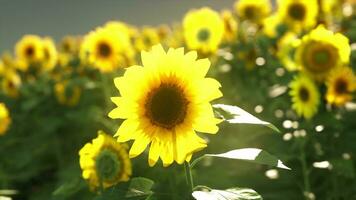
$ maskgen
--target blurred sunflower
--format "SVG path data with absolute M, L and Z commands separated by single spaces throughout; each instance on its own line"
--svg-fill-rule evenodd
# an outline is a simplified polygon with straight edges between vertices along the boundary
M 0 103 L 0 136 L 5 134 L 8 129 L 11 122 L 11 119 L 9 115 L 9 112 L 5 104 L 4 103 Z
M 80 50 L 81 39 L 80 37 L 70 36 L 65 36 L 61 41 L 59 44 L 58 49 L 59 53 L 58 57 L 58 61 L 61 66 L 67 66 L 71 60 L 72 60 L 78 56 L 79 48 Z
M 21 79 L 20 77 L 15 70 L 6 70 L 5 74 L 4 72 L 4 78 L 3 76 L 1 87 L 2 85 L 2 91 L 8 96 L 14 98 L 18 97 L 19 93 L 19 90 L 21 86 Z
M 150 52 L 142 51 L 141 56 L 144 67 L 138 66 L 133 66 L 127 69 L 123 77 L 119 77 L 114 80 L 116 87 L 120 90 L 121 97 L 113 97 L 112 100 L 118 107 L 114 109 L 109 113 L 109 117 L 115 119 L 120 118 L 125 120 L 119 128 L 116 134 L 119 142 L 125 142 L 129 140 L 135 140 L 129 152 L 130 158 L 135 157 L 142 153 L 150 143 L 149 157 L 148 161 L 150 166 L 154 166 L 160 156 L 164 166 L 168 166 L 175 161 L 180 164 L 191 159 L 193 153 L 206 147 L 206 141 L 199 137 L 196 133 L 196 131 L 214 134 L 219 130 L 217 124 L 221 121 L 215 118 L 212 107 L 209 102 L 222 96 L 222 94 L 219 89 L 221 86 L 219 82 L 211 78 L 204 78 L 210 66 L 209 59 L 201 59 L 197 60 L 197 54 L 194 50 L 184 55 L 184 48 L 174 49 L 170 48 L 166 54 L 161 45 L 155 45 Z
M 77 105 L 80 99 L 81 93 L 81 89 L 79 86 L 75 85 L 70 85 L 69 86 L 68 81 L 63 81 L 59 82 L 54 85 L 54 89 L 55 95 L 57 100 L 60 104 L 69 106 L 73 106 Z
M 193 10 L 188 12 L 185 16 L 183 20 L 183 32 L 186 43 L 189 49 L 196 50 L 203 54 L 206 54 L 215 52 L 223 38 L 224 30 L 224 22 L 220 17 L 218 13 L 209 8 L 205 7 L 198 10 Z
M 96 68 L 105 73 L 107 72 L 111 72 L 116 69 L 127 65 L 129 60 L 132 55 L 132 48 L 129 37 L 128 30 L 125 24 L 118 22 L 108 22 L 104 27 L 100 27 L 86 35 L 83 40 L 80 51 L 80 57 L 85 61 L 92 65 Z
M 100 187 L 107 188 L 116 184 L 122 182 L 128 181 L 132 173 L 132 169 L 131 162 L 128 155 L 127 150 L 127 145 L 119 143 L 113 138 L 102 131 L 98 131 L 98 136 L 92 140 L 92 143 L 88 143 L 79 151 L 80 161 L 80 166 L 82 170 L 82 177 L 87 180 L 91 189 L 95 190 Z
M 142 32 L 138 32 L 135 39 L 135 46 L 137 50 L 138 51 L 140 52 L 142 50 L 147 50 L 152 47 L 152 46 L 157 44 L 160 43 L 160 36 L 158 32 L 155 28 L 151 27 L 143 27 L 141 31 Z
M 266 17 L 268 16 L 271 11 L 271 5 L 269 0 L 252 0 L 254 1 L 248 0 L 238 0 L 234 5 L 235 10 L 237 14 L 241 20 L 247 20 L 254 23 L 259 24 L 261 24 Z
M 224 10 L 221 12 L 221 16 L 223 20 L 224 24 L 224 38 L 225 40 L 230 42 L 234 42 L 235 39 L 236 41 L 237 35 L 237 31 L 238 25 L 237 27 L 237 22 L 233 16 L 233 14 L 228 10 Z
M 294 56 L 293 56 L 297 47 L 298 47 L 301 41 L 297 36 L 296 34 L 292 32 L 288 32 L 278 41 L 277 46 L 278 50 L 277 51 L 277 56 L 280 60 L 285 68 L 289 71 L 294 71 L 298 69 L 298 67 L 296 63 L 295 64 Z
M 318 4 L 317 0 L 279 0 L 277 1 L 278 5 L 278 11 L 277 13 L 279 17 L 292 31 L 296 31 L 297 32 L 303 29 L 309 28 L 313 27 L 316 23 L 317 22 L 318 8 Z
M 55 44 L 52 39 L 47 37 L 43 39 L 43 51 L 44 55 L 42 61 L 42 71 L 49 71 L 53 69 L 57 63 L 58 59 L 58 55 L 57 50 Z
M 3 62 L 0 58 L 0 76 L 2 76 L 3 75 L 5 71 L 5 67 Z
M 351 68 L 347 67 L 341 67 L 332 71 L 329 76 L 326 83 L 327 87 L 326 99 L 328 103 L 333 105 L 340 106 L 344 105 L 344 104 L 352 99 L 352 94 L 356 89 L 356 78 Z
M 325 26 L 319 25 L 316 29 L 312 30 L 308 35 L 303 36 L 300 46 L 297 48 L 295 56 L 296 63 L 301 67 L 301 69 L 314 78 L 319 81 L 324 80 L 328 75 L 330 71 L 340 66 L 347 64 L 349 60 L 351 50 L 348 38 L 343 35 L 339 33 L 334 34 L 333 32 L 328 30 L 323 27 Z
M 318 109 L 318 107 L 320 99 L 320 95 L 318 90 L 314 82 L 308 76 L 304 75 L 300 75 L 296 77 L 295 77 L 293 81 L 289 84 L 290 89 L 290 93 L 289 93 L 292 99 L 292 108 L 296 111 L 299 116 L 303 116 L 307 119 L 309 119 L 314 116 Z
M 281 23 L 279 17 L 275 14 L 273 14 L 266 18 L 265 19 L 263 22 L 263 32 L 268 36 L 271 38 L 274 38 L 278 36 L 278 27 Z
M 24 35 L 16 44 L 15 51 L 16 57 L 20 62 L 22 64 L 21 69 L 22 67 L 25 71 L 30 65 L 36 64 L 41 61 L 44 55 L 42 39 L 39 36 L 35 35 Z

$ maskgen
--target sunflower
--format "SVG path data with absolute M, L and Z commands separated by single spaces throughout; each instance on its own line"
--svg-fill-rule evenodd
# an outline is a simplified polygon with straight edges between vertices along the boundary
M 4 135 L 8 129 L 11 122 L 11 119 L 9 115 L 9 112 L 5 104 L 4 103 L 0 103 L 0 135 Z
M 312 27 L 316 24 L 317 20 L 318 10 L 318 5 L 317 0 L 279 0 L 277 1 L 278 5 L 278 11 L 277 13 L 280 19 L 292 30 L 297 32 L 303 29 L 307 29 Z
M 332 71 L 329 76 L 326 83 L 327 87 L 326 99 L 329 104 L 332 104 L 337 106 L 341 106 L 352 99 L 352 94 L 350 94 L 356 90 L 356 79 L 354 74 L 351 68 L 347 67 L 341 67 Z
M 233 14 L 228 10 L 224 10 L 221 12 L 221 16 L 223 20 L 224 24 L 224 39 L 227 41 L 232 42 L 236 39 L 237 35 L 237 31 L 238 25 L 237 27 L 237 22 L 233 16 Z
M 296 111 L 299 116 L 302 116 L 309 120 L 312 116 L 314 116 L 317 111 L 320 99 L 320 95 L 318 90 L 314 82 L 310 78 L 305 75 L 300 75 L 296 77 L 295 77 L 293 81 L 291 82 L 289 86 L 291 90 L 289 94 L 292 98 L 292 108 Z
M 279 18 L 276 14 L 274 14 L 266 18 L 265 19 L 263 22 L 263 31 L 268 37 L 272 38 L 276 38 L 278 35 L 278 28 L 281 23 L 280 19 Z
M 15 70 L 6 70 L 5 74 L 4 72 L 4 78 L 3 76 L 1 87 L 2 85 L 2 91 L 8 96 L 14 98 L 18 97 L 19 93 L 19 89 L 21 86 L 21 79 L 20 77 Z
M 22 68 L 27 69 L 29 65 L 38 64 L 42 59 L 44 55 L 42 38 L 36 35 L 24 35 L 17 43 L 15 49 L 16 58 L 23 64 Z
M 80 166 L 82 170 L 82 174 L 83 178 L 87 180 L 91 189 L 95 190 L 100 187 L 107 188 L 116 184 L 122 182 L 128 181 L 132 173 L 131 161 L 130 160 L 127 151 L 127 145 L 119 143 L 113 138 L 102 131 L 98 131 L 98 136 L 92 140 L 92 143 L 88 143 L 79 151 L 80 161 Z
M 62 81 L 55 84 L 54 87 L 55 97 L 56 95 L 57 100 L 60 104 L 69 106 L 73 106 L 77 105 L 80 99 L 81 93 L 81 89 L 79 86 L 75 85 L 70 85 L 69 86 L 68 81 Z
M 349 60 L 351 50 L 348 38 L 343 35 L 339 33 L 334 34 L 333 32 L 328 30 L 324 28 L 324 26 L 320 25 L 302 38 L 301 44 L 297 48 L 295 56 L 296 63 L 301 67 L 301 69 L 314 78 L 319 81 L 325 80 L 330 71 L 340 66 L 347 64 Z
M 279 40 L 277 44 L 278 51 L 277 52 L 277 56 L 282 63 L 285 68 L 289 71 L 294 71 L 298 69 L 298 67 L 295 62 L 294 57 L 295 50 L 299 45 L 301 41 L 298 38 L 296 34 L 292 32 L 288 32 L 281 38 Z
M 181 165 L 184 161 L 189 161 L 193 153 L 206 147 L 206 141 L 196 135 L 196 131 L 214 134 L 218 131 L 217 124 L 221 121 L 214 117 L 213 110 L 209 102 L 217 98 L 223 96 L 219 89 L 221 86 L 219 82 L 211 78 L 204 78 L 209 68 L 210 64 L 209 59 L 201 59 L 197 60 L 197 53 L 194 51 L 184 54 L 183 48 L 175 49 L 170 48 L 166 54 L 161 45 L 155 45 L 150 52 L 142 51 L 141 56 L 144 67 L 138 66 L 133 66 L 127 69 L 123 77 L 119 77 L 114 80 L 116 88 L 120 91 L 121 97 L 113 97 L 112 100 L 118 107 L 113 110 L 109 113 L 109 117 L 115 119 L 120 118 L 125 120 L 119 128 L 116 134 L 119 142 L 125 142 L 129 140 L 135 140 L 130 150 L 129 154 L 131 158 L 135 157 L 142 153 L 150 143 L 148 164 L 153 167 L 159 158 L 161 158 L 164 166 L 168 166 L 175 161 Z
M 183 32 L 186 43 L 189 49 L 198 50 L 200 53 L 205 54 L 212 53 L 216 51 L 220 43 L 223 38 L 224 30 L 224 23 L 218 13 L 214 11 L 209 8 L 205 7 L 198 10 L 192 10 L 186 14 L 183 20 Z
M 160 37 L 159 33 L 155 28 L 151 27 L 143 27 L 143 29 L 139 32 L 135 33 L 137 34 L 135 40 L 135 47 L 137 51 L 146 50 L 147 50 L 153 46 L 154 45 L 158 44 L 160 41 Z
M 65 66 L 69 64 L 70 62 L 71 61 L 78 56 L 78 54 L 80 47 L 81 42 L 81 38 L 73 36 L 65 36 L 61 41 L 59 44 L 58 51 L 59 49 L 58 61 L 61 66 Z
M 247 20 L 254 23 L 259 24 L 261 24 L 266 17 L 268 16 L 271 11 L 271 5 L 269 1 L 270 0 L 252 0 L 254 1 L 248 0 L 238 0 L 234 5 L 235 10 L 237 14 L 241 20 Z
M 105 73 L 107 72 L 111 72 L 116 69 L 124 66 L 128 64 L 128 60 L 132 55 L 132 49 L 127 29 L 125 24 L 118 22 L 109 22 L 104 27 L 100 27 L 86 35 L 81 46 L 80 53 L 81 59 L 92 65 L 96 68 Z
M 57 50 L 55 45 L 52 39 L 47 37 L 43 39 L 43 53 L 44 55 L 42 61 L 42 71 L 49 71 L 53 69 L 57 63 L 58 57 Z

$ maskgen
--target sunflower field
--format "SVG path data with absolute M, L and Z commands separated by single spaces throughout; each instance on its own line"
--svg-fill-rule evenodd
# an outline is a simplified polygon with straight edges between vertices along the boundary
M 68 35 L 59 40 L 51 36 L 28 33 L 19 38 L 12 49 L 1 49 L 0 70 L 0 200 L 112 200 L 116 199 L 143 200 L 321 200 L 356 200 L 356 58 L 356 0 L 239 0 L 222 11 L 207 6 L 192 8 L 182 15 L 180 20 L 156 26 L 139 26 L 120 20 L 108 20 L 82 35 Z

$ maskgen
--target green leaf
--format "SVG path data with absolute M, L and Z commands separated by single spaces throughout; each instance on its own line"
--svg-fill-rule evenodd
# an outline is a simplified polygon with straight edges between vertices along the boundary
M 52 194 L 56 196 L 59 195 L 65 196 L 69 196 L 75 193 L 81 189 L 85 186 L 85 182 L 79 177 L 77 178 L 76 178 L 63 184 L 56 189 Z
M 238 124 L 257 124 L 266 126 L 280 133 L 279 129 L 272 124 L 266 121 L 261 120 L 244 110 L 239 107 L 230 105 L 220 104 L 216 104 L 212 106 L 218 110 L 225 112 L 225 115 L 222 115 L 223 119 L 228 122 L 233 124 L 237 123 Z
M 207 154 L 203 156 L 214 157 L 216 157 L 232 159 L 243 160 L 249 161 L 254 163 L 263 164 L 271 166 L 290 170 L 290 168 L 284 165 L 281 160 L 280 160 L 274 156 L 263 150 L 255 148 L 246 148 L 242 149 L 238 149 L 229 151 L 225 153 L 219 154 Z
M 153 187 L 154 183 L 152 180 L 142 177 L 134 177 L 136 178 L 132 178 L 129 182 L 125 183 L 119 183 L 119 184 L 106 189 L 103 193 L 96 197 L 95 200 L 120 199 L 141 200 L 146 199 L 150 199 L 153 194 L 153 191 L 151 191 L 152 187 Z
M 151 190 L 154 184 L 155 183 L 151 180 L 143 177 L 136 177 L 131 180 L 129 185 L 129 189 L 126 195 L 126 197 L 133 197 L 144 196 L 148 196 L 152 194 L 153 193 Z
M 263 199 L 255 190 L 246 188 L 242 188 L 234 187 L 236 188 L 232 188 L 225 190 L 215 190 L 215 189 L 199 191 L 195 191 L 192 193 L 193 197 L 197 200 L 261 200 Z

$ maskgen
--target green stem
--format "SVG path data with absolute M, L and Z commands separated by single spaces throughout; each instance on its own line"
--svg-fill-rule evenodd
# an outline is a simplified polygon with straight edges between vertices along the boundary
M 204 155 L 200 157 L 199 157 L 193 161 L 190 165 L 191 170 L 193 168 L 194 168 L 195 165 L 203 159 L 209 156 L 206 154 Z
M 304 192 L 310 193 L 311 191 L 310 183 L 309 178 L 309 170 L 307 165 L 305 152 L 304 145 L 305 147 L 304 140 L 301 145 L 301 154 L 300 159 L 302 167 L 303 176 L 304 186 Z M 306 199 L 308 199 L 307 196 Z
M 185 162 L 184 164 L 185 170 L 186 179 L 187 183 L 190 188 L 191 192 L 193 192 L 194 185 L 193 180 L 192 174 L 191 171 L 191 167 L 189 162 Z

